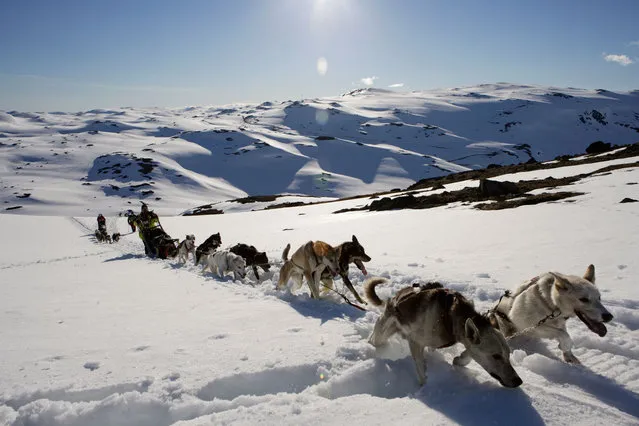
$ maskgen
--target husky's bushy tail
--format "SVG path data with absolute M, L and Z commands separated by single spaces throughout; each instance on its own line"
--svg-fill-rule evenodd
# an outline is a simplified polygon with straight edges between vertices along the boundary
M 282 254 L 282 259 L 284 262 L 288 261 L 288 256 L 291 246 L 289 242 L 285 248 Z
M 375 277 L 377 278 L 372 278 L 367 280 L 364 284 L 365 296 L 368 301 L 374 306 L 380 306 L 385 305 L 385 302 L 381 300 L 378 296 L 375 291 L 375 287 L 380 284 L 386 283 L 388 280 L 384 278 Z

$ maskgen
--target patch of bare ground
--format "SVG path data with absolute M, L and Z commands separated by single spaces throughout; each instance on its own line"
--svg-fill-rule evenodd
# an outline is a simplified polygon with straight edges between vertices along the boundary
M 567 155 L 558 157 L 556 162 L 550 163 L 546 163 L 530 162 L 506 166 L 492 165 L 484 169 L 461 172 L 434 178 L 423 179 L 408 187 L 406 191 L 425 189 L 435 190 L 443 188 L 444 185 L 468 180 L 474 180 L 489 179 L 498 176 L 528 171 L 532 171 L 557 168 L 602 162 L 618 159 L 635 157 L 639 156 L 639 143 L 623 146 L 614 146 L 609 149 L 614 149 L 625 148 L 607 155 L 595 154 L 590 155 L 578 154 L 571 156 Z M 398 188 L 389 191 L 353 196 L 330 201 L 324 201 L 318 203 L 329 203 L 357 199 L 367 198 L 372 199 L 398 192 Z M 607 167 L 601 169 L 600 172 L 609 171 Z M 584 157 L 577 160 L 573 159 L 577 157 Z M 341 210 L 334 213 L 342 212 Z M 439 205 L 448 204 L 444 203 Z
M 352 211 L 378 211 L 408 209 L 425 209 L 437 207 L 456 202 L 469 203 L 475 203 L 485 201 L 493 201 L 489 203 L 477 204 L 475 208 L 483 210 L 498 210 L 561 200 L 567 198 L 583 195 L 583 192 L 569 191 L 535 194 L 529 194 L 530 191 L 541 189 L 551 189 L 568 186 L 584 178 L 618 169 L 633 167 L 639 167 L 639 162 L 634 162 L 607 166 L 592 172 L 557 179 L 552 177 L 535 180 L 522 180 L 518 182 L 497 181 L 481 178 L 479 187 L 468 187 L 455 191 L 446 191 L 436 194 L 421 196 L 416 196 L 411 193 L 393 198 L 387 197 L 376 199 L 365 207 L 339 210 L 333 213 L 340 213 Z
M 316 203 L 307 203 L 299 201 L 297 202 L 288 202 L 276 204 L 272 204 L 265 207 L 264 210 L 274 209 L 291 207 L 295 207 L 312 204 L 318 204 Z
M 184 216 L 193 216 L 210 215 L 223 214 L 224 212 L 223 210 L 212 208 L 209 204 L 208 208 L 205 204 L 205 206 L 202 206 L 195 208 L 188 212 L 183 213 Z
M 495 202 L 478 204 L 474 207 L 480 210 L 498 210 L 512 208 L 527 205 L 532 205 L 541 203 L 557 201 L 571 197 L 579 196 L 585 194 L 580 192 L 560 192 L 550 193 L 544 192 L 544 193 L 533 195 L 526 195 L 525 197 L 508 200 L 500 200 Z
M 639 156 L 639 143 L 625 146 L 625 149 L 606 155 L 586 155 L 580 154 L 573 156 L 564 156 L 558 157 L 556 162 L 550 163 L 540 163 L 532 162 L 513 165 L 488 167 L 486 169 L 466 171 L 435 178 L 423 179 L 408 187 L 407 190 L 427 189 L 442 185 L 469 180 L 489 179 L 493 177 L 521 172 L 541 170 L 595 163 L 608 161 L 616 159 L 626 158 Z M 585 157 L 582 159 L 569 161 L 574 157 Z M 616 150 L 621 147 L 615 147 Z
M 256 202 L 269 202 L 274 201 L 280 196 L 276 195 L 253 195 L 255 196 L 250 196 L 242 198 L 231 200 L 231 202 L 235 202 L 243 204 L 251 203 Z

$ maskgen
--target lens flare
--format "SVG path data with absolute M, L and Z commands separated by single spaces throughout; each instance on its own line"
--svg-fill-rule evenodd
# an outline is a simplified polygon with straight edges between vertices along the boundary
M 328 67 L 328 64 L 326 58 L 322 57 L 321 57 L 317 59 L 316 69 L 317 68 L 318 75 L 322 76 L 326 75 Z
M 315 118 L 317 123 L 322 126 L 326 125 L 329 119 L 329 115 L 327 111 L 323 109 L 318 109 L 315 114 Z

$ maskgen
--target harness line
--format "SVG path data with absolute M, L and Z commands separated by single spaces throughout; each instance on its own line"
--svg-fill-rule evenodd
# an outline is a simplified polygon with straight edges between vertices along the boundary
M 506 338 L 506 340 L 510 340 L 521 335 L 541 326 L 546 322 L 553 319 L 557 318 L 561 316 L 561 311 L 558 309 L 553 309 L 549 305 L 548 307 L 552 310 L 550 314 L 538 321 L 536 325 L 531 326 L 518 331 Z M 511 297 L 511 292 L 507 289 L 500 298 L 497 303 L 493 308 L 489 309 L 485 316 L 495 315 L 500 317 L 514 326 L 514 324 L 510 318 L 503 312 L 499 311 L 498 308 L 501 302 L 504 297 Z M 536 282 L 536 276 L 532 283 Z

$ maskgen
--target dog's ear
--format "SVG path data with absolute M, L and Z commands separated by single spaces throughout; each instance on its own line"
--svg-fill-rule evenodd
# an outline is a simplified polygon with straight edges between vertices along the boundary
M 590 264 L 587 269 L 583 277 L 586 280 L 592 283 L 593 284 L 595 284 L 595 268 L 593 264 Z
M 352 238 L 352 242 L 356 244 L 360 244 L 359 243 L 355 235 L 353 235 Z
M 552 275 L 555 279 L 554 284 L 557 289 L 561 291 L 565 291 L 570 290 L 572 286 L 570 282 L 564 278 L 555 273 L 551 273 Z
M 465 323 L 465 333 L 466 337 L 472 344 L 477 345 L 481 342 L 480 334 L 478 329 L 474 323 L 471 318 L 468 318 Z

